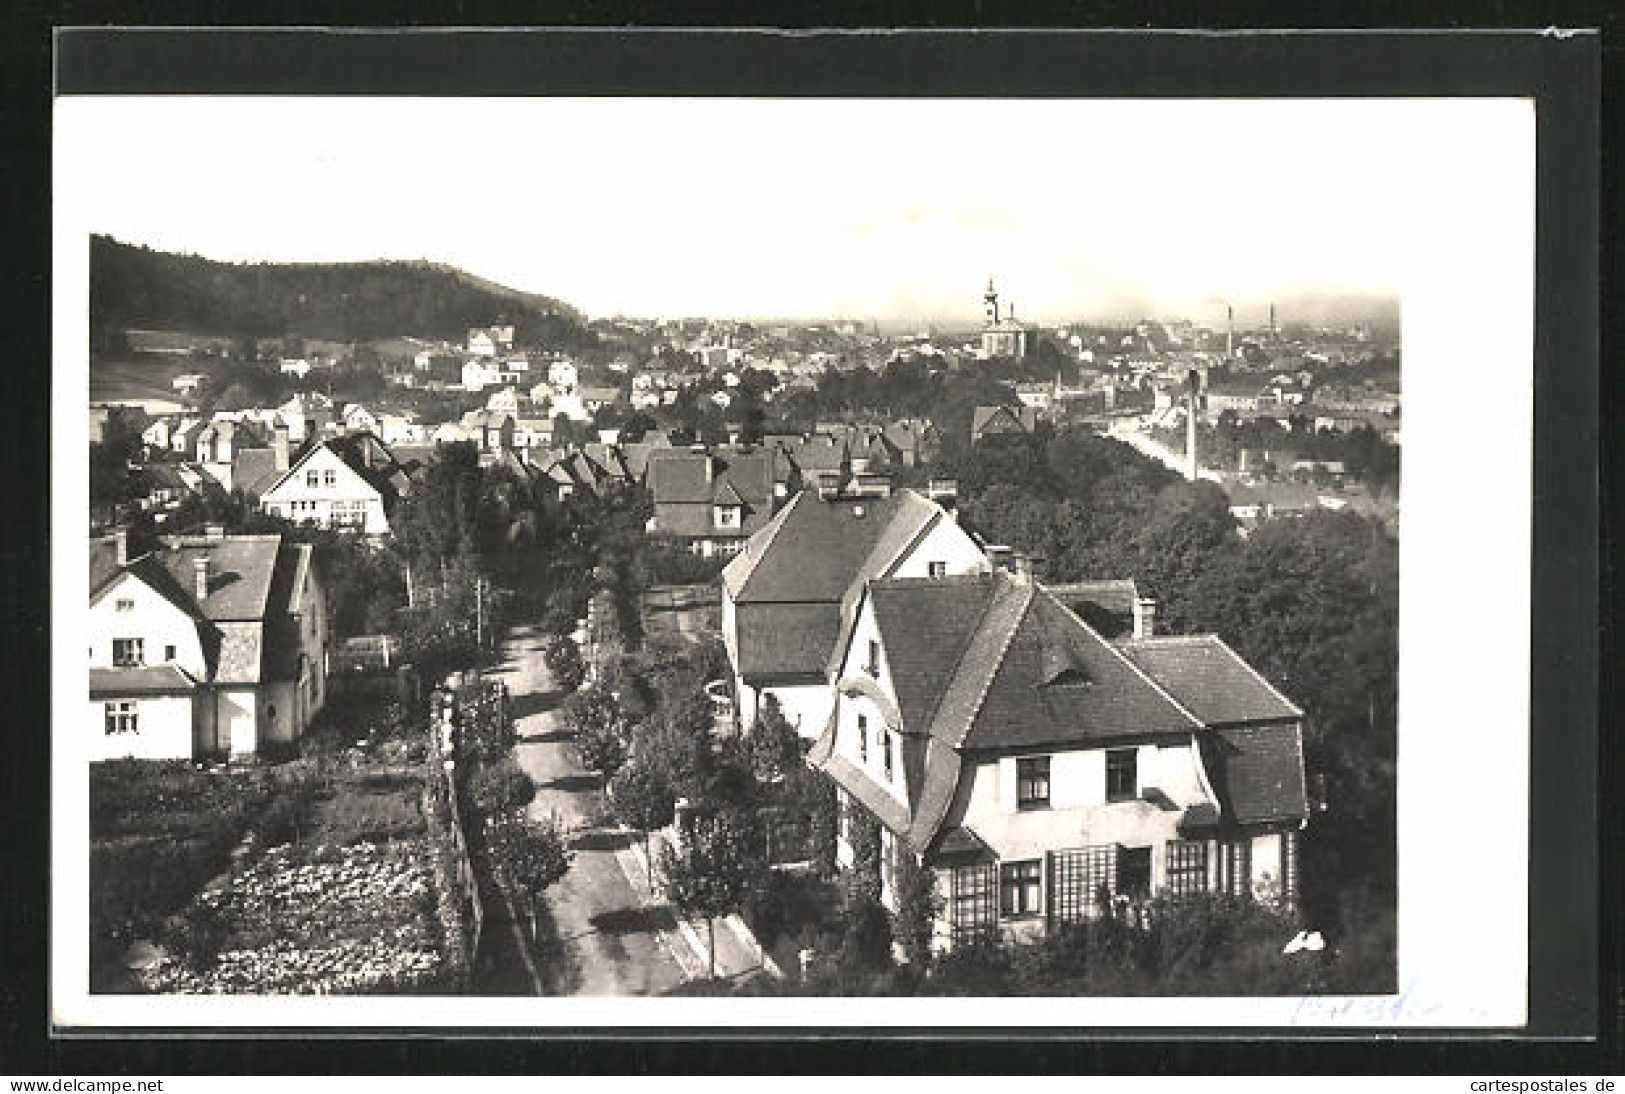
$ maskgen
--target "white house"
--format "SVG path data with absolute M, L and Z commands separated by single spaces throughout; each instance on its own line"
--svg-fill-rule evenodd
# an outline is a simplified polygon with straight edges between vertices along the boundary
M 384 535 L 390 530 L 389 517 L 399 499 L 410 490 L 410 481 L 404 469 L 377 438 L 368 433 L 355 433 L 321 442 L 306 449 L 292 465 L 261 494 L 261 508 L 265 513 L 299 523 L 311 523 L 320 527 L 353 529 L 368 535 Z
M 1291 903 L 1298 893 L 1298 836 L 1309 815 L 1299 710 L 1214 636 L 1155 637 L 1147 613 L 1129 639 L 1111 643 L 1031 577 L 996 572 L 940 579 L 880 579 L 868 583 L 838 641 L 834 672 L 835 708 L 808 759 L 836 780 L 842 807 L 836 858 L 851 864 L 860 824 L 878 829 L 883 904 L 896 911 L 898 871 L 907 859 L 930 872 L 942 903 L 933 943 L 943 949 L 991 935 L 1032 936 L 1055 924 L 1109 914 L 1129 916 L 1152 895 L 1182 896 L 1209 892 Z
M 341 412 L 341 419 L 347 431 L 356 432 L 379 433 L 381 424 L 378 416 L 359 402 L 344 405 Z
M 386 446 L 423 444 L 427 438 L 427 429 L 415 413 L 400 414 L 384 413 L 379 418 L 379 438 Z
M 992 566 L 978 543 L 937 503 L 910 489 L 882 498 L 823 498 L 816 489 L 798 491 L 723 571 L 721 619 L 742 726 L 752 726 L 769 695 L 776 700 L 791 724 L 807 739 L 821 734 L 835 698 L 828 677 L 837 637 L 867 579 L 885 577 L 938 578 L 987 571 Z
M 556 392 L 572 392 L 579 382 L 579 370 L 575 362 L 567 358 L 552 360 L 548 366 L 547 381 Z
M 329 643 L 325 599 L 310 545 L 284 543 L 279 535 L 228 536 L 216 527 L 201 535 L 165 537 L 155 551 L 132 557 L 125 532 L 92 542 L 90 567 L 88 751 L 93 758 L 193 759 L 206 756 L 254 754 L 267 745 L 296 741 L 326 701 L 326 661 Z
M 464 362 L 462 369 L 462 386 L 464 390 L 478 392 L 489 386 L 495 386 L 502 383 L 502 370 L 488 358 L 477 357 Z
M 466 349 L 469 354 L 489 358 L 512 350 L 514 343 L 514 328 L 509 325 L 474 328 L 469 329 L 466 341 Z

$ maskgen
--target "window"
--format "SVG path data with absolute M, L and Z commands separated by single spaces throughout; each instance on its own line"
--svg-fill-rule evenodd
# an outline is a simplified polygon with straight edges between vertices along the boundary
M 1132 800 L 1137 794 L 1137 750 L 1132 748 L 1108 750 L 1106 763 L 1107 785 L 1107 801 L 1114 802 Z
M 143 665 L 143 640 L 139 638 L 114 638 L 113 643 L 113 660 L 115 665 L 128 667 Z
M 868 736 L 867 719 L 865 715 L 860 713 L 856 718 L 858 749 L 860 760 L 866 762 L 868 754 Z
M 1050 803 L 1050 756 L 1020 758 L 1016 760 L 1017 780 L 1017 809 L 1026 810 L 1049 808 Z
M 105 719 L 105 731 L 106 735 L 133 734 L 138 732 L 138 720 L 137 707 L 135 701 L 116 701 L 104 703 Z
M 952 873 L 951 896 L 949 910 L 955 945 L 975 941 L 990 934 L 996 926 L 994 896 L 996 884 L 994 863 L 976 863 L 955 868 Z
M 888 730 L 882 730 L 882 737 L 884 774 L 888 781 L 892 779 L 894 770 L 894 757 L 893 734 Z
M 1201 893 L 1207 891 L 1207 844 L 1202 840 L 1171 840 L 1166 845 L 1166 858 L 1167 889 L 1171 896 L 1181 896 Z
M 320 485 L 320 472 L 313 470 L 306 472 L 306 486 L 311 489 Z
M 864 669 L 870 676 L 878 676 L 880 649 L 878 641 L 872 639 L 868 641 L 867 650 L 868 654 Z
M 118 612 L 129 612 L 134 610 L 135 604 L 133 598 L 118 598 L 115 603 L 115 610 Z
M 164 650 L 164 660 L 167 662 L 172 662 L 176 659 L 177 653 L 177 647 L 174 645 L 165 645 Z
M 322 477 L 323 485 L 330 487 L 336 485 L 336 472 L 330 469 L 322 472 Z
M 364 526 L 366 521 L 366 503 L 362 501 L 334 501 L 330 508 L 330 520 L 336 526 Z
M 1124 848 L 1119 851 L 1117 866 L 1118 892 L 1137 898 L 1147 897 L 1151 892 L 1151 850 L 1148 846 L 1136 848 Z
M 739 528 L 741 521 L 741 507 L 730 505 L 714 506 L 714 517 L 717 528 Z
M 928 576 L 932 579 L 940 579 L 946 577 L 946 563 L 941 561 L 932 561 L 928 563 Z
M 1041 869 L 1039 860 L 1027 860 L 1000 864 L 1000 910 L 1003 917 L 1021 917 L 1039 914 L 1041 907 Z

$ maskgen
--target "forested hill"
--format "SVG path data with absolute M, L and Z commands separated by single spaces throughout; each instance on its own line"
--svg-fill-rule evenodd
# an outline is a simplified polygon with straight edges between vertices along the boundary
M 520 343 L 570 349 L 592 340 L 579 312 L 556 299 L 506 288 L 449 266 L 425 262 L 376 261 L 326 264 L 230 263 L 129 245 L 103 235 L 91 236 L 90 307 L 93 336 L 121 327 L 269 337 L 290 334 L 346 342 L 404 335 L 461 341 L 470 327 L 504 322 L 513 324 Z

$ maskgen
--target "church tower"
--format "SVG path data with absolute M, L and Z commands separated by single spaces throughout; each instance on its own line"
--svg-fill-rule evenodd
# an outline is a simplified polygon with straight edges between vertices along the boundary
M 985 317 L 987 326 L 991 327 L 996 325 L 1000 318 L 999 314 L 998 297 L 992 277 L 990 276 L 986 292 L 984 296 L 985 306 Z

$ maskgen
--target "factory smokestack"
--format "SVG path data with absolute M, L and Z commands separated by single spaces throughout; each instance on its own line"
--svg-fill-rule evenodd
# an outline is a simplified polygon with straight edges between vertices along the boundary
M 1188 370 L 1186 386 L 1187 422 L 1186 477 L 1188 481 L 1196 481 L 1198 474 L 1196 416 L 1200 379 L 1195 369 Z
M 1226 355 L 1227 359 L 1232 358 L 1234 354 L 1233 342 L 1234 328 L 1234 313 L 1233 306 L 1227 305 Z

